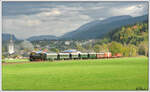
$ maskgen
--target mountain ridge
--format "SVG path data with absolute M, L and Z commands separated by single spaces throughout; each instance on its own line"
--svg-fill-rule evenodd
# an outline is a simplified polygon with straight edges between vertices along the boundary
M 19 40 L 15 37 L 15 35 L 7 33 L 2 33 L 2 41 L 6 41 L 10 40 L 10 35 L 12 35 L 12 40 L 17 41 L 15 40 Z
M 103 36 L 109 32 L 113 31 L 115 29 L 119 28 L 119 27 L 127 25 L 136 23 L 137 22 L 148 21 L 148 15 L 138 16 L 139 17 L 134 17 L 127 15 L 123 15 L 121 16 L 116 16 L 110 17 L 106 19 L 102 20 L 95 20 L 88 23 L 82 25 L 78 28 L 77 29 L 70 32 L 66 33 L 63 35 L 59 37 L 57 37 L 53 35 L 46 35 L 32 36 L 24 40 L 32 41 L 37 40 L 82 40 L 95 39 L 99 39 L 103 37 Z M 9 35 L 11 34 L 6 33 L 2 33 L 2 40 L 7 41 L 5 40 L 9 40 Z M 13 36 L 13 40 L 20 40 L 16 38 L 14 34 Z
M 53 35 L 41 35 L 37 36 L 34 36 L 30 37 L 27 39 L 25 39 L 29 41 L 40 40 L 57 40 L 57 37 Z
M 96 19 L 96 23 L 93 25 L 87 28 L 88 29 L 84 28 L 84 27 L 91 23 L 91 22 L 81 26 L 77 29 L 74 31 L 73 31 L 65 34 L 60 38 L 65 40 L 67 39 L 71 39 L 75 40 L 80 39 L 93 39 L 100 38 L 107 33 L 113 30 L 122 26 L 123 26 L 136 23 L 136 22 L 140 22 L 148 20 L 148 15 L 145 15 L 136 17 L 125 16 L 125 19 L 122 15 L 121 17 L 123 18 L 117 19 L 117 16 L 113 17 L 111 17 L 102 21 L 97 21 Z M 82 29 L 82 26 L 84 30 L 80 30 Z M 110 18 L 110 22 L 109 20 Z M 114 18 L 116 19 L 113 19 Z

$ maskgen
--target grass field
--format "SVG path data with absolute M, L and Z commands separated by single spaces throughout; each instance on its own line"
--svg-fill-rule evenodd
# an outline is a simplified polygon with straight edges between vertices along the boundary
M 110 59 L 84 60 L 73 60 L 62 62 L 64 61 L 58 62 L 37 62 L 22 64 L 4 64 L 2 67 L 2 89 L 5 90 L 131 90 L 142 89 L 147 90 L 148 88 L 148 58 L 146 57 L 134 57 L 130 58 L 124 58 Z
M 29 59 L 4 59 L 1 61 L 6 62 L 29 62 Z

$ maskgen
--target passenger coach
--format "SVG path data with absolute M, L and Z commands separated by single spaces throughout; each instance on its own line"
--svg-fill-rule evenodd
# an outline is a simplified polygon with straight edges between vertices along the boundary
M 30 61 L 44 61 L 48 60 L 46 61 L 60 60 L 64 60 L 79 59 L 96 59 L 107 58 L 111 58 L 115 56 L 112 56 L 111 52 L 107 52 L 95 53 L 46 53 L 41 51 L 39 52 L 31 52 L 30 55 L 29 59 L 30 57 Z M 121 57 L 121 54 L 115 54 L 116 56 L 114 57 Z

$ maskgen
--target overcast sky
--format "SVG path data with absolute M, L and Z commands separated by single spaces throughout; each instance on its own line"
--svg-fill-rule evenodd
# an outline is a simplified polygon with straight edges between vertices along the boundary
M 43 35 L 51 35 L 60 36 L 67 32 L 73 31 L 82 25 L 91 21 L 97 20 L 101 20 L 114 16 L 126 15 L 130 15 L 134 17 L 144 15 L 148 13 L 148 3 L 146 2 L 4 2 L 2 3 L 3 33 L 10 33 L 14 34 L 17 38 L 22 39 L 24 39 L 32 36 Z

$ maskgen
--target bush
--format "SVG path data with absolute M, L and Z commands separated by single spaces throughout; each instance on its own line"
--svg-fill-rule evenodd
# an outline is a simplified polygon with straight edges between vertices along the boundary
M 2 59 L 5 59 L 5 56 L 2 55 Z

